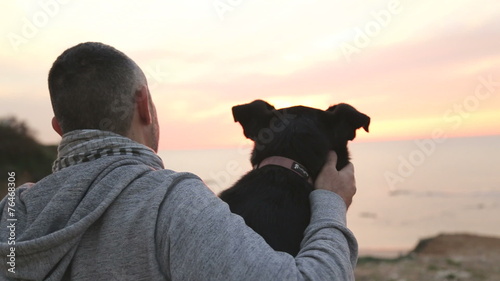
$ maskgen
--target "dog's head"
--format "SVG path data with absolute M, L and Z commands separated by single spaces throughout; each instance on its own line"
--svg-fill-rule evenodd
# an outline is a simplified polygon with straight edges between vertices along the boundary
M 348 163 L 349 159 L 347 148 L 347 142 L 355 138 L 357 129 L 362 128 L 368 132 L 370 122 L 370 118 L 349 105 L 341 103 L 330 107 L 326 110 L 322 110 L 301 106 L 278 109 L 266 102 L 259 99 L 248 104 L 239 105 L 232 108 L 234 120 L 240 123 L 246 137 L 254 141 L 254 147 L 251 160 L 253 165 L 257 165 L 264 159 L 271 156 L 282 156 L 295 160 L 308 168 L 314 180 L 325 162 L 329 150 L 335 150 L 338 155 L 337 168 L 340 169 Z

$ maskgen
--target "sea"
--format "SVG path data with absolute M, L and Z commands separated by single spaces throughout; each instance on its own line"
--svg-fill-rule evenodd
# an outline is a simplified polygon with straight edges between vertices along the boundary
M 358 240 L 361 255 L 395 256 L 405 253 L 415 247 L 419 240 L 443 233 L 466 233 L 500 237 L 500 136 L 485 136 L 482 137 L 426 139 L 380 142 L 351 142 L 349 148 L 355 169 L 357 192 L 347 214 L 348 225 Z M 236 147 L 227 149 L 195 150 L 164 150 L 159 152 L 166 168 L 178 171 L 189 171 L 201 177 L 209 188 L 216 194 L 231 186 L 242 176 L 251 170 L 250 159 L 251 147 Z

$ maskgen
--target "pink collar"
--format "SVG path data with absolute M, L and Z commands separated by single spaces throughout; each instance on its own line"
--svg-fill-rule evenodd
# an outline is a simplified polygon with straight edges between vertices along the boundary
M 267 158 L 266 158 L 262 161 L 258 165 L 254 166 L 254 169 L 257 169 L 267 165 L 274 165 L 283 167 L 288 169 L 296 173 L 305 179 L 308 180 L 309 183 L 313 184 L 312 180 L 309 174 L 309 173 L 305 167 L 299 163 L 298 163 L 291 159 L 285 157 L 279 156 L 272 156 Z

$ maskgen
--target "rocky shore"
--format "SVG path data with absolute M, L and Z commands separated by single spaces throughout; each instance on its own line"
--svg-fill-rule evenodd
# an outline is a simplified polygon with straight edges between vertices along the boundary
M 460 280 L 481 281 L 500 281 L 500 238 L 466 234 L 442 234 L 437 236 L 421 240 L 411 252 L 396 258 L 360 257 L 355 273 L 357 281 L 456 281 Z

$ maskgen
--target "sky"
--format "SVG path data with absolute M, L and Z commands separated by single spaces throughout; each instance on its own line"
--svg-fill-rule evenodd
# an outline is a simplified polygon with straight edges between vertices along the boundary
M 56 143 L 61 139 L 51 128 L 52 111 L 47 85 L 47 75 L 53 61 L 66 49 L 82 42 L 97 41 L 114 46 L 132 58 L 145 72 L 157 110 L 161 128 L 160 150 L 226 148 L 248 143 L 231 114 L 231 107 L 258 99 L 266 100 L 277 108 L 302 105 L 323 109 L 338 103 L 348 103 L 371 117 L 370 133 L 359 132 L 356 141 L 384 141 L 422 138 L 500 135 L 500 2 L 496 0 L 413 1 L 405 0 L 364 1 L 304 0 L 203 0 L 163 1 L 73 0 L 3 1 L 0 5 L 0 117 L 15 116 L 32 127 L 41 143 Z

